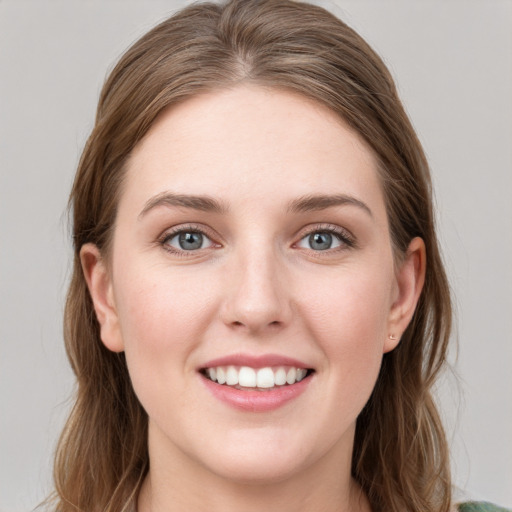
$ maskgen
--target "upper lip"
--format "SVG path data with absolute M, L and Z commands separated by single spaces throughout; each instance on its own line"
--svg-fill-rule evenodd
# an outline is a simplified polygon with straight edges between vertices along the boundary
M 311 366 L 297 359 L 277 354 L 252 355 L 246 354 L 233 354 L 211 360 L 203 364 L 199 369 L 209 368 L 223 366 L 246 366 L 257 369 L 259 368 L 281 366 L 289 366 L 299 368 L 310 369 Z

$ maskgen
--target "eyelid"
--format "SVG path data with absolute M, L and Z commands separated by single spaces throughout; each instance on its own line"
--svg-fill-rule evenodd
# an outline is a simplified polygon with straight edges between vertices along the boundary
M 295 247 L 296 245 L 307 237 L 314 233 L 321 232 L 326 232 L 334 235 L 341 241 L 342 246 L 331 249 L 328 249 L 324 251 L 313 251 L 319 253 L 323 252 L 327 253 L 356 247 L 356 237 L 348 230 L 338 225 L 326 223 L 322 223 L 320 224 L 312 225 L 308 226 L 299 232 L 297 242 L 293 243 Z
M 199 225 L 194 223 L 186 223 L 177 225 L 167 229 L 157 238 L 156 242 L 167 251 L 175 255 L 186 257 L 202 252 L 207 249 L 222 247 L 222 244 L 216 241 L 220 238 L 214 231 L 203 225 Z M 316 253 L 332 253 L 338 251 L 357 247 L 357 241 L 355 236 L 347 229 L 335 224 L 325 223 L 320 223 L 307 226 L 300 230 L 292 247 L 297 247 L 297 244 L 305 238 L 316 232 L 327 232 L 336 236 L 341 243 L 341 246 L 323 251 L 315 251 L 312 249 L 309 250 Z M 179 249 L 166 244 L 166 242 L 182 232 L 197 232 L 208 238 L 211 242 L 211 246 L 205 248 L 189 251 Z
M 217 236 L 209 229 L 207 227 L 191 223 L 187 224 L 180 224 L 167 229 L 157 238 L 157 243 L 165 250 L 175 255 L 182 256 L 193 256 L 193 255 L 213 247 L 221 247 L 220 243 L 216 242 Z M 167 244 L 167 242 L 178 235 L 184 232 L 192 232 L 199 233 L 206 237 L 212 244 L 208 247 L 189 251 L 180 249 Z

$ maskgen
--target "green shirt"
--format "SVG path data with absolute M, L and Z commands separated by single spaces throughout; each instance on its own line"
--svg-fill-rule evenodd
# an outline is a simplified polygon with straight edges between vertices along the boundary
M 462 503 L 458 505 L 459 512 L 512 512 L 510 509 L 506 509 L 487 502 L 465 502 L 467 503 Z

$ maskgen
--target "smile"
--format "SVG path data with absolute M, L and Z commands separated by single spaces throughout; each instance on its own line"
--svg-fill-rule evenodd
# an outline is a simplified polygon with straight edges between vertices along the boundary
M 257 413 L 269 412 L 281 408 L 291 401 L 299 398 L 310 386 L 316 371 L 303 361 L 278 354 L 266 354 L 258 356 L 238 353 L 224 356 L 204 363 L 201 367 L 197 368 L 202 382 L 210 394 L 221 402 L 237 410 L 246 412 Z
M 204 368 L 201 373 L 210 380 L 219 384 L 228 386 L 243 390 L 257 390 L 264 391 L 292 385 L 301 381 L 309 375 L 312 371 L 305 368 L 297 368 L 293 366 L 270 366 L 259 368 L 253 368 L 249 366 L 238 366 L 231 365 L 227 366 L 219 366 Z

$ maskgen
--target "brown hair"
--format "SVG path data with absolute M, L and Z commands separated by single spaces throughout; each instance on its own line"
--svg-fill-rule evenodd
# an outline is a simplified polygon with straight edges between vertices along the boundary
M 67 352 L 78 383 L 76 401 L 59 443 L 54 470 L 56 511 L 124 511 L 135 497 L 148 470 L 147 416 L 134 393 L 123 354 L 109 352 L 100 341 L 99 328 L 80 264 L 79 252 L 83 244 L 93 242 L 107 255 L 126 159 L 164 109 L 199 93 L 246 82 L 294 91 L 325 105 L 345 120 L 371 147 L 379 162 L 392 239 L 397 257 L 404 254 L 412 238 L 418 236 L 425 240 L 427 255 L 426 281 L 415 314 L 397 349 L 385 355 L 374 392 L 358 418 L 351 472 L 367 494 L 374 511 L 397 511 L 448 512 L 451 494 L 447 443 L 430 389 L 445 360 L 451 322 L 449 289 L 438 248 L 434 226 L 429 172 L 425 155 L 397 95 L 394 83 L 382 61 L 360 36 L 333 15 L 318 7 L 290 0 L 232 0 L 224 4 L 203 3 L 187 7 L 146 34 L 126 52 L 108 78 L 101 93 L 95 125 L 82 154 L 70 199 L 73 215 L 74 267 L 65 310 L 65 337 Z

